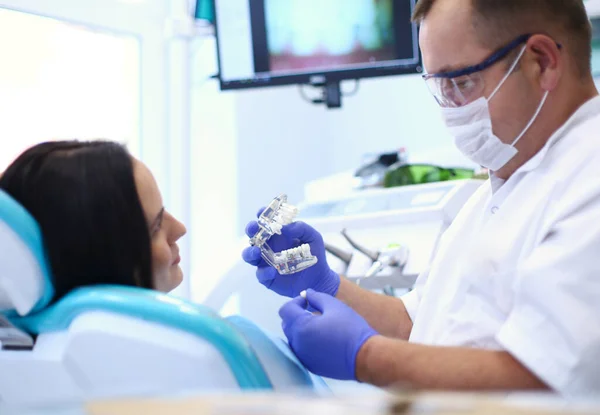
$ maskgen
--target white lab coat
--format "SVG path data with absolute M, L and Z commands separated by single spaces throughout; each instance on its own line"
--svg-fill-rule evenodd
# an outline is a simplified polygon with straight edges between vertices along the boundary
M 462 346 L 507 351 L 554 389 L 566 396 L 594 393 L 600 393 L 600 96 L 583 105 L 561 129 L 555 133 L 544 148 L 504 183 L 496 178 L 484 184 L 468 202 L 442 238 L 438 251 L 428 271 L 419 277 L 414 290 L 402 298 L 414 325 L 409 341 L 428 345 Z

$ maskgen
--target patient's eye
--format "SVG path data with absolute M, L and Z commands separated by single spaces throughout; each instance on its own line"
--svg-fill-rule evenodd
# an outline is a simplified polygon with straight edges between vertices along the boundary
M 153 236 L 160 231 L 163 221 L 165 209 L 163 207 L 160 212 L 157 216 L 150 228 L 150 232 L 151 236 Z

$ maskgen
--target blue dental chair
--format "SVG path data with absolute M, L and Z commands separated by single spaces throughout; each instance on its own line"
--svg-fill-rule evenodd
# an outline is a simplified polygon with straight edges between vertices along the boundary
M 121 286 L 96 286 L 76 289 L 56 303 L 49 305 L 53 295 L 51 275 L 44 253 L 41 233 L 36 222 L 22 207 L 6 194 L 0 190 L 0 362 L 0 403 L 44 405 L 119 396 L 166 394 L 188 391 L 207 393 L 228 390 L 288 390 L 293 389 L 328 390 L 323 381 L 307 372 L 282 340 L 267 335 L 252 323 L 239 317 L 223 318 L 208 308 L 150 290 Z

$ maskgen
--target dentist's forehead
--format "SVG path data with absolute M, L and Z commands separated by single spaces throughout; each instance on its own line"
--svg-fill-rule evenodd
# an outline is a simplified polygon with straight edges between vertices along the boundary
M 424 67 L 427 73 L 435 73 L 458 69 L 478 63 L 487 56 L 490 52 L 478 42 L 476 30 L 473 26 L 471 0 L 437 0 L 421 25 L 419 39 L 423 60 Z

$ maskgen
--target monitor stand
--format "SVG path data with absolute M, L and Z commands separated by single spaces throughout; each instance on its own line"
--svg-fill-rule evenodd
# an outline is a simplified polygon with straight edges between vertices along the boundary
M 301 93 L 305 100 L 314 104 L 325 104 L 328 109 L 334 109 L 341 108 L 342 104 L 342 94 L 340 85 L 340 81 L 335 81 L 327 80 L 320 78 L 317 80 L 311 80 L 309 85 L 322 91 L 321 96 L 317 98 L 308 98 L 303 92 L 302 85 L 299 85 L 301 89 Z
M 341 108 L 341 99 L 342 95 L 339 81 L 327 81 L 323 87 L 323 97 L 327 108 Z

